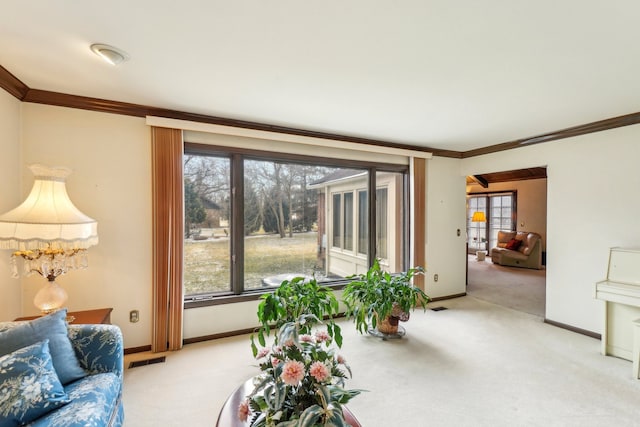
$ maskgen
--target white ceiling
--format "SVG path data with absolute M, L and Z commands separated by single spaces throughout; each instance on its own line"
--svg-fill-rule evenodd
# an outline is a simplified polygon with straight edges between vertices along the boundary
M 441 149 L 464 151 L 640 111 L 640 1 L 636 0 L 184 0 L 114 0 L 99 2 L 87 0 L 10 0 L 2 3 L 0 11 L 0 64 L 31 88 L 145 105 L 174 110 Z M 112 44 L 126 51 L 132 59 L 116 67 L 107 65 L 89 50 L 90 43 Z

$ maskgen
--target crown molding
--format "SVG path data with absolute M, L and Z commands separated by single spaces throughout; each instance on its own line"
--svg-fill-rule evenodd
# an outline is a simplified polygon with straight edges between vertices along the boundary
M 636 124 L 640 123 L 640 112 L 629 114 L 571 127 L 556 131 L 550 132 L 527 138 L 525 138 L 468 151 L 462 153 L 462 158 L 466 158 L 503 151 L 516 148 L 567 138 L 593 133 Z
M 249 129 L 331 140 L 338 140 L 352 143 L 385 147 L 403 150 L 419 151 L 442 157 L 461 158 L 462 152 L 434 149 L 371 139 L 279 126 L 255 122 L 225 118 L 179 111 L 109 100 L 67 94 L 37 89 L 31 89 L 7 70 L 0 65 L 0 86 L 19 100 L 26 102 L 43 104 L 140 117 L 154 116 L 158 117 Z
M 274 132 L 321 139 L 338 140 L 354 143 L 408 150 L 428 152 L 435 156 L 453 158 L 468 158 L 522 147 L 636 124 L 640 123 L 640 112 L 619 116 L 516 140 L 506 142 L 464 152 L 415 146 L 371 139 L 280 126 L 179 111 L 109 100 L 60 93 L 30 88 L 6 69 L 0 65 L 0 87 L 21 101 L 110 113 L 140 117 L 152 116 L 263 131 Z
M 25 84 L 3 67 L 0 64 L 0 87 L 5 90 L 16 98 L 22 101 L 26 95 L 29 89 Z
M 364 138 L 278 126 L 260 123 L 178 111 L 122 102 L 66 94 L 36 89 L 29 89 L 21 100 L 27 102 L 89 110 L 93 111 L 140 117 L 152 116 L 207 124 L 217 125 L 275 133 L 330 140 L 335 140 L 364 145 L 384 147 L 399 150 L 407 150 L 433 154 L 439 156 L 460 158 L 463 153 L 446 150 L 439 150 Z

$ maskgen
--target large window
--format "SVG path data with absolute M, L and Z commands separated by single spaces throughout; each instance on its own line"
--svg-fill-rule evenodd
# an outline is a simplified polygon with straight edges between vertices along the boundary
M 313 277 L 327 283 L 340 283 L 349 275 L 365 271 L 375 255 L 392 271 L 406 269 L 406 220 L 405 216 L 406 166 L 362 164 L 337 160 L 237 151 L 187 143 L 184 159 L 185 193 L 184 283 L 186 301 L 206 300 L 225 295 L 259 292 L 278 286 L 282 281 L 298 276 Z M 376 186 L 372 203 L 369 188 L 371 182 Z M 373 249 L 370 243 L 372 236 L 376 243 Z
M 508 231 L 512 231 L 516 229 L 516 192 L 505 192 L 503 193 L 497 193 L 477 194 L 469 195 L 467 199 L 467 231 L 469 252 L 474 253 L 479 250 L 489 250 L 497 245 L 497 234 L 499 230 Z M 484 221 L 474 221 L 474 213 L 480 212 L 484 214 Z

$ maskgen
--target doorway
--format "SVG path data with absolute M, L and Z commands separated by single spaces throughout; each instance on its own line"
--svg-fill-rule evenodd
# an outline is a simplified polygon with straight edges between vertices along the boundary
M 543 317 L 545 313 L 546 291 L 546 209 L 547 187 L 546 167 L 524 169 L 467 176 L 467 295 L 492 303 Z M 499 230 L 534 232 L 542 235 L 543 265 L 542 270 L 502 266 L 493 263 L 491 259 L 491 249 L 497 246 L 497 234 Z

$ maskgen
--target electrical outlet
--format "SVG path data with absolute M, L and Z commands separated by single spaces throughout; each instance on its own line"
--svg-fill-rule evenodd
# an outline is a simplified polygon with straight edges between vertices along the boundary
M 434 274 L 433 278 L 434 280 L 434 282 L 438 282 L 439 278 L 438 274 Z
M 139 320 L 139 310 L 131 310 L 130 313 L 130 322 L 133 323 L 137 323 Z

